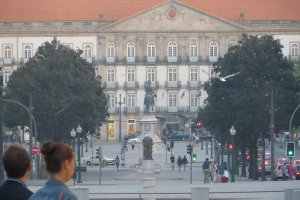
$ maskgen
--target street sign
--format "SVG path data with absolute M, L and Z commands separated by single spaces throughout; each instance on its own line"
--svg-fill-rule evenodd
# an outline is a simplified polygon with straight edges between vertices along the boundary
M 32 154 L 39 154 L 40 153 L 40 149 L 39 146 L 33 146 L 32 149 Z

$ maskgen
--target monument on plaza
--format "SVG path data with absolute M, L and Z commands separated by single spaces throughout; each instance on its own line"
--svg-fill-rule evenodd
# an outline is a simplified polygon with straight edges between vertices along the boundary
M 153 110 L 154 102 L 154 97 L 158 96 L 154 93 L 154 92 L 151 86 L 151 81 L 147 81 L 147 85 L 145 87 L 145 94 L 144 101 L 145 109 L 145 113 L 149 113 L 150 109 L 151 105 L 152 106 L 152 110 Z
M 146 160 L 152 160 L 152 155 L 153 139 L 151 137 L 147 136 L 143 138 L 143 159 Z

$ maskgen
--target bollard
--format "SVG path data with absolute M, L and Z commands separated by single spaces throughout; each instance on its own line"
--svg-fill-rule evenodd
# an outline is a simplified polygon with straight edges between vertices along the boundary
M 293 192 L 293 200 L 299 200 L 300 198 L 300 189 L 294 189 Z
M 89 189 L 87 188 L 71 188 L 70 190 L 74 193 L 77 198 L 77 199 L 84 200 L 89 200 Z
M 198 200 L 200 196 L 201 198 L 201 200 L 209 200 L 209 188 L 207 187 L 192 186 L 191 188 L 191 192 L 192 196 L 191 195 L 191 200 Z

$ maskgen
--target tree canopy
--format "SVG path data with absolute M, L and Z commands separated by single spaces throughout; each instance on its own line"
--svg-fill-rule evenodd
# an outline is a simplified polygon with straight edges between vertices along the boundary
M 93 66 L 80 56 L 83 51 L 79 50 L 76 51 L 61 44 L 55 39 L 51 42 L 46 42 L 39 47 L 35 55 L 27 62 L 12 74 L 5 90 L 5 94 L 4 98 L 13 100 L 21 103 L 30 108 L 30 95 L 32 100 L 33 114 L 37 124 L 39 142 L 46 139 L 59 140 L 63 140 L 69 138 L 71 129 L 79 124 L 83 127 L 83 135 L 88 131 L 94 131 L 95 127 L 105 120 L 108 115 L 107 106 L 107 97 L 104 93 L 99 77 L 97 80 Z M 5 122 L 8 127 L 20 125 L 28 125 L 28 116 L 24 109 L 12 104 L 5 103 L 4 112 L 5 110 Z
M 275 130 L 277 131 L 288 130 L 290 117 L 299 100 L 297 93 L 299 90 L 299 84 L 293 74 L 293 63 L 283 56 L 282 47 L 279 40 L 275 39 L 271 35 L 255 36 L 243 35 L 237 45 L 229 47 L 228 52 L 213 65 L 213 72 L 216 76 L 209 81 L 205 83 L 204 89 L 207 91 L 208 95 L 203 108 L 199 110 L 197 120 L 203 121 L 206 128 L 212 131 L 221 140 L 228 140 L 230 136 L 229 130 L 232 125 L 236 127 L 235 145 L 256 148 L 258 138 L 269 138 L 271 99 L 271 92 L 273 89 Z M 217 77 L 223 77 L 235 73 L 240 73 L 232 77 L 229 77 L 224 83 Z

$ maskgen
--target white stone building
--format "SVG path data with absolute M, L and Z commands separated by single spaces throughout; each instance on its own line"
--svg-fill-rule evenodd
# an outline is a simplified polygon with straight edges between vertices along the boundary
M 203 90 L 202 84 L 210 79 L 210 70 L 213 63 L 226 53 L 229 46 L 236 43 L 243 33 L 260 35 L 265 34 L 271 34 L 282 41 L 284 55 L 291 59 L 299 59 L 300 31 L 300 2 L 296 0 L 289 0 L 283 4 L 280 0 L 269 1 L 261 1 L 245 0 L 242 5 L 235 0 L 223 2 L 216 0 L 205 0 L 201 1 L 189 0 L 154 0 L 150 1 L 130 0 L 91 1 L 87 0 L 59 0 L 48 3 L 32 0 L 30 5 L 14 0 L 3 3 L 0 15 L 0 62 L 3 63 L 4 86 L 7 82 L 12 72 L 34 55 L 37 48 L 46 41 L 50 41 L 55 37 L 62 43 L 75 49 L 80 47 L 84 52 L 83 57 L 94 64 L 96 73 L 101 76 L 110 99 L 109 104 L 110 116 L 107 123 L 101 127 L 101 134 L 103 139 L 116 140 L 121 136 L 134 133 L 140 129 L 139 121 L 144 114 L 144 85 L 149 80 L 156 94 L 154 107 L 150 109 L 150 113 L 158 119 L 158 133 L 177 130 L 190 131 L 189 125 L 191 120 L 195 117 L 198 107 L 203 105 L 206 94 Z

